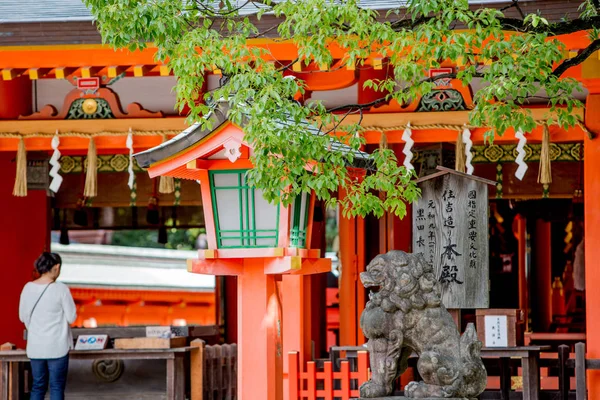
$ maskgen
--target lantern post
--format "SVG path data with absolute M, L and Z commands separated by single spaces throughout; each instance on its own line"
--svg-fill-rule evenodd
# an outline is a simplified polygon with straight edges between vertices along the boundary
M 259 399 L 274 400 L 283 398 L 283 378 L 287 371 L 283 355 L 292 350 L 300 351 L 304 358 L 309 357 L 310 338 L 303 334 L 303 321 L 307 303 L 302 290 L 304 275 L 331 271 L 331 259 L 321 258 L 320 249 L 310 249 L 313 212 L 315 200 L 314 193 L 304 193 L 297 197 L 291 205 L 270 204 L 262 197 L 262 190 L 249 186 L 245 173 L 253 167 L 250 161 L 252 147 L 245 142 L 243 129 L 227 120 L 228 103 L 221 101 L 207 117 L 214 129 L 202 129 L 199 124 L 195 124 L 169 141 L 147 151 L 135 155 L 139 164 L 148 170 L 150 177 L 165 176 L 197 180 L 200 184 L 209 250 L 199 250 L 198 259 L 188 260 L 188 270 L 193 273 L 236 276 L 238 291 L 238 399 Z

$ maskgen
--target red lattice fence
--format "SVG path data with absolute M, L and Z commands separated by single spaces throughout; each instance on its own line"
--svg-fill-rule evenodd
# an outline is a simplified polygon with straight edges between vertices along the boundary
M 339 399 L 344 400 L 348 400 L 359 397 L 359 388 L 362 383 L 366 382 L 369 378 L 368 353 L 360 350 L 357 354 L 357 371 L 351 371 L 349 361 L 340 361 L 340 371 L 334 371 L 333 365 L 331 361 L 324 361 L 322 370 L 317 370 L 317 364 L 313 361 L 306 362 L 306 371 L 300 369 L 299 353 L 295 352 L 289 352 L 289 386 L 290 400 L 316 400 L 318 399 L 329 400 Z

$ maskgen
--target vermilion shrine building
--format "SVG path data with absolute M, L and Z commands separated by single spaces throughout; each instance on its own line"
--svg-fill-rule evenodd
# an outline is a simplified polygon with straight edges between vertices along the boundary
M 81 214 L 86 214 L 86 229 L 163 228 L 174 221 L 179 228 L 204 225 L 201 192 L 195 180 L 178 180 L 171 194 L 159 193 L 157 182 L 130 160 L 130 155 L 152 148 L 186 129 L 185 116 L 174 111 L 174 78 L 167 67 L 154 62 L 155 47 L 133 53 L 104 46 L 86 8 L 78 2 L 47 1 L 30 8 L 25 1 L 10 6 L 0 17 L 0 201 L 3 211 L 0 238 L 4 268 L 2 288 L 3 324 L 0 342 L 10 341 L 22 346 L 22 327 L 17 315 L 20 288 L 31 278 L 32 261 L 44 250 L 50 250 L 50 232 L 81 229 Z M 511 130 L 490 144 L 484 145 L 484 128 L 471 128 L 473 174 L 497 182 L 490 190 L 490 308 L 524 309 L 528 330 L 535 333 L 584 333 L 589 357 L 600 358 L 600 294 L 595 288 L 600 279 L 596 260 L 600 258 L 600 178 L 600 59 L 597 53 L 565 74 L 581 81 L 586 91 L 577 95 L 585 104 L 585 109 L 575 110 L 583 123 L 568 130 L 549 125 L 552 183 L 545 187 L 537 181 L 546 108 L 531 104 L 532 113 L 542 123 L 520 142 Z M 476 84 L 466 89 L 453 80 L 440 80 L 433 93 L 405 107 L 392 103 L 370 109 L 363 117 L 368 152 L 379 144 L 383 133 L 401 160 L 408 151 L 419 175 L 424 175 L 438 164 L 453 166 L 454 144 L 467 123 Z M 412 247 L 411 212 L 403 221 L 393 217 L 339 219 L 339 326 L 338 345 L 361 345 L 365 341 L 357 322 L 367 297 L 357 277 L 374 255 L 393 249 L 416 251 Z M 369 103 L 379 95 L 361 86 L 367 80 L 388 75 L 386 60 L 374 53 L 362 67 L 320 71 L 318 66 L 296 66 L 288 73 L 306 81 L 309 89 L 304 101 L 321 99 L 330 107 L 350 103 Z M 303 277 L 297 308 L 306 316 L 300 335 L 306 349 L 304 358 L 321 357 L 333 339 L 326 340 L 327 315 L 325 274 Z M 215 321 L 225 327 L 225 341 L 236 342 L 237 321 L 235 277 L 217 278 Z M 275 60 L 286 64 L 297 58 L 297 49 L 290 43 L 265 39 L 249 41 L 248 46 L 268 47 Z M 541 9 L 545 17 L 558 20 L 567 12 L 575 13 L 576 3 L 548 0 L 523 3 L 524 9 Z M 82 201 L 86 171 L 83 164 L 92 142 L 97 154 L 97 195 Z M 585 236 L 585 291 L 574 290 L 571 275 L 574 251 Z M 324 209 L 317 203 L 313 227 L 311 248 L 325 250 Z M 27 196 L 13 196 L 20 147 L 27 160 Z M 571 55 L 590 44 L 586 32 L 559 36 Z M 52 198 L 45 189 L 53 179 L 48 161 L 55 152 L 60 151 L 58 174 L 63 181 Z M 149 226 L 143 221 L 148 204 L 154 205 L 158 197 L 159 223 Z M 590 395 L 600 397 L 600 376 L 590 372 Z M 528 169 L 521 181 L 515 177 L 521 150 Z M 207 71 L 207 91 L 219 85 L 218 71 Z M 401 136 L 410 124 L 412 148 Z M 334 59 L 342 59 L 343 51 L 334 49 Z M 376 8 L 385 2 L 365 2 Z M 260 23 L 269 24 L 266 16 Z

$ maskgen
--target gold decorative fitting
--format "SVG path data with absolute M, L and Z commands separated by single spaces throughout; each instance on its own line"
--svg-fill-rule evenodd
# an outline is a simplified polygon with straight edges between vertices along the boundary
M 82 104 L 82 109 L 84 113 L 89 115 L 93 114 L 97 111 L 98 107 L 98 102 L 94 99 L 86 99 Z

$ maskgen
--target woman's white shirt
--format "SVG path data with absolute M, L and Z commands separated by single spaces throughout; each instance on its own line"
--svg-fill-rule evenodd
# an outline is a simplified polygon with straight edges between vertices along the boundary
M 68 287 L 60 282 L 55 282 L 50 285 L 38 303 L 32 316 L 31 312 L 36 302 L 46 287 L 46 284 L 37 284 L 29 281 L 23 288 L 20 299 L 19 314 L 20 319 L 25 325 L 27 329 L 27 357 L 35 359 L 47 359 L 60 358 L 66 355 L 73 346 L 73 340 L 70 325 L 76 318 L 76 307 Z

